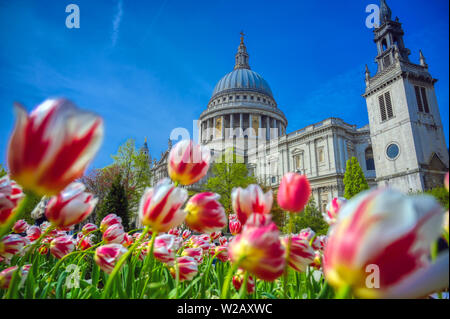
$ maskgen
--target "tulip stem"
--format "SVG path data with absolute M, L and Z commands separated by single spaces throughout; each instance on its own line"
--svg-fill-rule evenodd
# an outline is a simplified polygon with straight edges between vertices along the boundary
M 351 290 L 352 290 L 350 285 L 346 285 L 339 288 L 336 294 L 335 299 L 350 299 L 351 294 Z
M 206 277 L 208 276 L 211 265 L 213 260 L 217 257 L 220 252 L 221 251 L 218 251 L 211 257 L 208 263 L 201 282 L 201 290 L 200 288 L 201 294 L 201 299 L 204 299 L 205 297 L 205 293 L 204 288 L 205 290 L 205 285 Z
M 242 257 L 240 260 L 231 267 L 230 267 L 224 282 L 224 284 L 222 288 L 221 297 L 221 299 L 228 299 L 229 287 L 231 281 L 234 274 L 238 268 L 239 264 L 243 259 Z
M 11 215 L 6 221 L 0 228 L 0 239 L 11 231 L 11 229 L 15 223 L 23 214 L 27 205 L 29 204 L 31 195 L 25 195 L 25 197 L 20 201 L 18 205 L 13 211 Z
M 247 290 L 248 279 L 249 275 L 248 271 L 245 271 L 244 279 L 239 292 L 239 299 L 243 299 L 246 298 Z
M 144 264 L 141 270 L 141 277 L 148 267 L 149 259 L 151 259 L 151 270 L 144 284 L 140 297 L 142 299 L 144 296 L 148 283 L 148 282 L 152 280 L 153 268 L 153 262 L 154 258 L 153 254 L 154 248 L 154 242 L 157 235 L 157 233 L 155 230 L 152 234 L 151 240 L 148 245 L 147 251 L 148 251 L 147 255 L 144 261 Z
M 142 234 L 139 238 L 130 248 L 119 260 L 115 266 L 113 270 L 109 276 L 105 286 L 104 289 L 102 297 L 103 299 L 107 297 L 110 290 L 115 277 L 128 257 L 132 254 L 133 250 L 138 246 L 148 232 L 149 230 L 149 226 L 146 226 Z
M 284 278 L 283 279 L 283 290 L 285 298 L 288 299 L 287 283 L 288 279 L 289 261 L 290 252 L 291 248 L 291 240 L 293 224 L 293 220 L 295 216 L 294 213 L 290 212 L 289 213 L 288 236 L 288 240 L 286 250 Z

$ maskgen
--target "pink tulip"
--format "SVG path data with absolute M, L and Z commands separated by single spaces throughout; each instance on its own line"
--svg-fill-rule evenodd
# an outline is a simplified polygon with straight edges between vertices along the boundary
M 231 197 L 232 205 L 233 209 L 242 225 L 244 225 L 248 217 L 253 213 L 258 214 L 269 214 L 272 207 L 273 201 L 273 195 L 271 190 L 266 193 L 263 192 L 259 185 L 253 184 L 244 189 L 239 187 L 232 190 Z
M 345 198 L 341 197 L 334 197 L 331 202 L 328 203 L 326 209 L 326 213 L 322 213 L 325 220 L 329 225 L 333 225 L 336 221 L 338 213 L 341 208 L 347 201 Z
M 113 243 L 114 244 L 109 244 L 98 247 L 95 252 L 94 259 L 97 265 L 105 272 L 109 274 L 112 272 L 117 262 L 123 254 L 127 253 L 127 249 L 121 245 Z
M 316 234 L 315 233 L 312 229 L 308 227 L 309 228 L 303 229 L 301 230 L 298 236 L 299 236 L 300 239 L 303 239 L 309 242 L 314 238 Z
M 8 166 L 12 177 L 23 187 L 39 195 L 56 195 L 74 180 L 81 177 L 100 146 L 103 134 L 103 126 L 102 119 L 94 114 L 82 111 L 65 99 L 47 99 L 28 115 L 24 107 L 18 104 L 14 105 L 17 116 L 16 125 L 9 142 L 8 153 Z
M 111 226 L 117 224 L 121 225 L 122 221 L 122 219 L 118 216 L 115 214 L 109 214 L 103 218 L 100 224 L 100 230 L 102 233 L 105 232 L 106 229 Z
M 186 280 L 192 280 L 194 276 L 198 273 L 198 265 L 197 261 L 193 258 L 188 256 L 184 256 L 176 259 L 176 263 L 175 266 L 170 268 L 170 272 L 174 279 L 175 277 L 176 279 L 176 271 L 174 267 L 178 267 L 178 271 L 179 275 L 178 277 L 180 282 L 182 282 Z
M 103 238 L 102 238 L 105 243 L 116 243 L 120 244 L 124 241 L 125 233 L 122 225 L 120 224 L 112 224 L 114 225 L 108 227 L 104 232 L 103 234 Z
M 34 241 L 38 239 L 41 235 L 41 230 L 38 226 L 32 225 L 34 226 L 30 226 L 27 230 L 27 237 L 30 241 Z
M 173 228 L 169 230 L 168 233 L 168 234 L 176 236 L 180 236 L 181 231 L 179 231 L 181 230 L 177 228 Z
M 229 228 L 232 235 L 236 235 L 240 233 L 242 229 L 242 225 L 240 221 L 238 220 L 230 220 L 229 223 Z
M 220 244 L 220 245 L 224 245 L 228 243 L 228 241 L 227 237 L 223 236 L 221 236 L 221 238 L 220 236 L 218 240 Z
M 3 176 L 5 177 L 0 178 L 0 226 L 8 220 L 11 215 L 13 210 L 17 205 L 19 201 L 24 195 L 21 188 L 15 182 L 10 180 L 8 176 Z
M 156 236 L 154 244 L 154 249 L 153 253 L 155 258 L 165 263 L 170 265 L 174 262 L 175 258 L 175 252 L 176 250 L 174 246 L 175 240 L 175 235 L 167 234 Z
M 85 235 L 98 229 L 98 228 L 95 224 L 89 223 L 88 223 L 84 225 L 82 229 L 82 234 Z
M 182 188 L 176 187 L 167 179 L 165 179 L 152 188 L 147 188 L 142 196 L 139 209 L 139 216 L 141 221 L 144 226 L 150 226 L 155 232 L 165 232 L 172 228 L 180 225 L 184 220 L 186 213 L 181 208 L 188 196 L 186 190 Z
M 0 272 L 0 289 L 8 289 L 14 273 L 17 269 L 18 271 L 18 266 L 13 266 L 8 268 L 7 268 Z
M 63 236 L 53 239 L 50 243 L 50 252 L 55 258 L 60 259 L 66 255 L 72 252 L 75 248 L 75 244 L 73 240 L 70 236 Z
M 233 276 L 232 283 L 236 290 L 239 291 L 243 283 L 244 279 L 245 272 L 241 269 L 238 269 L 238 270 L 235 276 Z M 254 280 L 252 276 L 248 276 L 247 283 L 247 292 L 248 294 L 252 294 L 253 293 L 255 288 L 255 284 Z
M 0 239 L 0 256 L 6 259 L 10 259 L 15 255 L 19 253 L 24 247 L 26 243 L 25 239 L 19 235 L 14 234 L 10 234 Z
M 14 232 L 18 234 L 26 232 L 29 226 L 27 222 L 25 220 L 21 219 L 22 220 L 17 220 L 12 229 L 13 231 Z
M 183 185 L 190 185 L 196 183 L 206 175 L 209 167 L 210 157 L 210 153 L 209 149 L 195 143 L 191 140 L 182 140 L 175 145 L 170 152 L 169 156 L 168 169 L 169 176 L 174 182 L 178 182 Z
M 309 182 L 306 176 L 291 172 L 284 175 L 280 184 L 277 195 L 277 201 L 280 207 L 285 210 L 293 213 L 297 213 L 303 211 L 307 204 L 311 194 L 311 190 Z
M 50 222 L 54 225 L 61 228 L 71 226 L 79 223 L 86 219 L 92 212 L 98 201 L 92 194 L 84 192 L 85 186 L 81 183 L 76 182 L 71 184 L 60 193 L 58 195 L 51 198 L 46 206 L 45 215 Z
M 185 240 L 190 236 L 192 232 L 191 231 L 186 229 L 186 231 L 185 229 L 182 233 L 182 238 Z
M 226 226 L 227 218 L 224 209 L 219 202 L 220 195 L 214 193 L 206 192 L 197 194 L 191 197 L 187 203 L 185 210 L 187 214 L 185 222 L 188 227 L 194 231 L 211 233 L 219 231 Z
M 313 249 L 309 244 L 309 243 L 297 235 L 293 235 L 295 236 L 291 236 L 291 240 L 290 251 L 288 259 L 288 265 L 295 270 L 299 272 L 305 272 L 308 265 L 309 265 L 314 261 L 315 253 Z M 287 236 L 282 238 L 282 243 L 287 251 L 287 247 L 289 238 Z
M 201 248 L 187 248 L 183 250 L 182 255 L 183 256 L 189 256 L 193 258 L 197 261 L 198 264 L 201 264 L 203 261 L 203 249 Z

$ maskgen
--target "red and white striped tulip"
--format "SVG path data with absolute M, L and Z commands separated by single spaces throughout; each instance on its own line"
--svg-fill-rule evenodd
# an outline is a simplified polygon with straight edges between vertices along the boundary
M 84 236 L 79 239 L 77 243 L 77 248 L 80 250 L 85 250 L 91 248 L 93 245 L 93 240 L 91 235 L 87 235 L 89 236 Z
M 171 229 L 167 232 L 167 233 L 171 235 L 178 236 L 180 236 L 181 232 L 182 231 L 178 228 L 173 228 Z
M 18 271 L 18 267 L 17 265 L 5 269 L 0 272 L 0 289 L 8 289 L 14 273 L 17 269 Z
M 317 236 L 314 240 L 311 245 L 314 250 L 318 250 L 322 251 L 324 250 L 328 240 L 328 237 L 325 235 L 321 235 L 323 236 Z
M 106 243 L 114 243 L 121 244 L 124 240 L 125 236 L 125 232 L 123 226 L 120 224 L 114 224 L 110 226 L 104 231 L 102 239 Z
M 214 232 L 210 233 L 211 242 L 212 241 L 213 241 L 221 237 L 222 235 L 221 231 L 217 231 L 219 232 Z
M 299 238 L 306 240 L 308 242 L 309 242 L 314 238 L 316 234 L 312 229 L 308 227 L 309 228 L 302 229 L 299 234 L 298 233 Z
M 29 226 L 30 226 L 25 220 L 21 219 L 22 220 L 17 220 L 12 229 L 13 231 L 14 232 L 18 234 L 26 232 Z
M 290 251 L 288 259 L 288 265 L 295 270 L 299 272 L 305 272 L 308 265 L 309 265 L 314 261 L 315 253 L 314 249 L 310 246 L 309 242 L 308 242 L 297 235 L 292 235 L 291 240 Z M 287 251 L 287 248 L 289 237 L 287 236 L 282 238 L 282 243 Z
M 223 236 L 221 236 L 221 238 L 220 236 L 218 240 L 220 244 L 221 245 L 225 245 L 229 242 L 228 241 L 227 237 Z
M 97 225 L 96 225 L 92 223 L 88 223 L 84 225 L 82 229 L 82 234 L 85 235 L 98 229 Z
M 99 148 L 103 137 L 103 123 L 101 118 L 89 112 L 83 111 L 67 100 L 63 99 L 47 99 L 28 115 L 24 107 L 18 104 L 14 105 L 17 116 L 17 121 L 8 145 L 8 166 L 10 170 L 11 177 L 15 180 L 25 189 L 30 190 L 39 195 L 56 195 L 74 180 L 82 176 L 87 166 Z
M 133 240 L 132 236 L 125 232 L 124 235 L 123 239 L 121 243 L 124 247 L 128 247 L 132 245 L 133 244 Z
M 190 185 L 197 182 L 207 174 L 211 157 L 209 149 L 205 147 L 195 143 L 191 140 L 182 140 L 175 145 L 170 152 L 169 156 L 168 169 L 169 176 L 174 182 L 178 182 L 183 185 Z
M 198 264 L 201 264 L 203 261 L 203 249 L 201 248 L 188 248 L 184 249 L 181 255 L 184 256 L 189 256 L 193 258 L 197 261 Z
M 187 229 L 183 231 L 181 236 L 183 236 L 181 237 L 185 240 L 190 236 L 192 232 L 189 230 Z
M 60 228 L 68 227 L 79 223 L 86 219 L 92 212 L 98 201 L 92 194 L 84 192 L 85 188 L 84 184 L 76 182 L 72 183 L 56 196 L 52 197 L 49 201 L 46 207 L 45 214 L 46 218 L 54 225 Z
M 446 259 L 439 259 L 447 265 L 431 273 L 425 270 L 435 266 L 429 264 L 430 245 L 440 236 L 444 212 L 442 208 L 433 197 L 427 195 L 417 196 L 408 196 L 391 189 L 377 189 L 364 192 L 353 198 L 343 207 L 339 214 L 337 222 L 333 227 L 324 253 L 324 271 L 327 281 L 336 288 L 351 287 L 354 294 L 361 298 L 422 297 L 429 293 L 445 288 L 448 284 L 448 252 Z M 379 289 L 370 288 L 366 286 L 367 268 L 371 265 L 376 265 L 379 275 Z M 410 280 L 423 282 L 419 285 L 409 285 Z M 406 286 L 410 286 L 407 293 L 398 288 Z M 428 278 L 417 278 L 418 273 L 426 274 Z
M 303 211 L 307 204 L 311 194 L 311 189 L 309 181 L 306 176 L 291 172 L 284 175 L 280 184 L 277 195 L 277 202 L 281 208 L 292 213 L 297 213 Z
M 126 248 L 120 244 L 113 243 L 98 247 L 95 252 L 94 259 L 97 265 L 105 272 L 109 274 L 112 272 L 117 262 L 123 254 L 127 253 L 127 248 Z
M 251 184 L 251 185 L 244 189 L 240 187 L 232 189 L 231 197 L 232 207 L 237 216 L 238 220 L 244 225 L 248 217 L 253 213 L 258 214 L 269 214 L 272 207 L 273 201 L 273 195 L 271 190 L 266 193 L 263 192 L 260 186 L 255 184 Z
M 175 240 L 175 235 L 168 234 L 158 235 L 155 239 L 153 253 L 154 257 L 162 262 L 170 265 L 174 262 L 175 258 L 175 252 L 176 250 L 174 246 Z
M 113 225 L 117 224 L 121 225 L 122 224 L 122 220 L 121 217 L 120 217 L 115 214 L 109 214 L 103 218 L 100 224 L 100 230 L 102 233 L 106 231 L 107 228 Z
M 220 195 L 209 192 L 205 192 L 194 195 L 190 198 L 186 205 L 185 211 L 187 212 L 185 222 L 188 227 L 194 231 L 210 233 L 219 231 L 226 226 L 227 220 L 224 209 L 219 202 Z
M 337 216 L 341 208 L 347 201 L 345 198 L 341 197 L 335 197 L 327 204 L 326 211 L 325 213 L 322 213 L 323 217 L 325 220 L 329 225 L 333 225 L 336 221 Z
M 236 219 L 237 220 L 230 220 L 229 223 L 229 228 L 232 235 L 236 235 L 240 233 L 242 230 L 242 225 L 240 221 Z
M 176 271 L 174 267 L 178 267 L 179 281 L 182 282 L 186 280 L 192 280 L 198 272 L 198 264 L 196 260 L 192 257 L 187 256 L 177 257 L 175 266 L 170 268 L 170 272 L 174 279 L 175 277 L 176 279 Z
M 211 245 L 211 241 L 204 238 L 200 238 L 200 236 L 196 237 L 193 236 L 192 239 L 192 248 L 201 248 L 204 252 L 208 251 Z
M 321 269 L 322 265 L 322 261 L 323 257 L 322 253 L 319 251 L 315 251 L 314 258 L 313 262 L 309 265 L 312 267 L 313 267 L 318 270 Z
M 27 232 L 27 238 L 32 242 L 38 239 L 41 235 L 41 231 L 40 227 L 33 225 L 28 228 L 26 234 Z
M 72 252 L 75 248 L 75 244 L 73 239 L 69 236 L 63 236 L 53 239 L 50 243 L 50 252 L 55 258 L 60 259 L 66 255 Z
M 26 242 L 22 236 L 15 234 L 11 234 L 4 237 L 0 240 L 0 256 L 6 259 L 10 259 L 15 255 L 19 253 L 23 249 L 26 244 Z
M 239 291 L 243 283 L 244 279 L 245 273 L 246 272 L 239 268 L 232 280 L 233 285 L 237 291 Z M 255 288 L 255 283 L 253 277 L 249 275 L 247 281 L 247 293 L 250 294 L 254 292 Z
M 14 181 L 10 180 L 8 176 L 3 176 L 5 177 L 0 178 L 0 225 L 4 224 L 8 220 L 11 215 L 13 210 L 17 205 L 19 201 L 24 195 L 20 186 L 17 185 Z
M 229 260 L 228 247 L 227 245 L 221 245 L 219 246 L 215 246 L 210 252 L 211 255 L 213 255 L 217 254 L 216 258 L 217 257 L 221 262 L 226 262 Z
M 285 264 L 285 250 L 282 245 L 279 236 L 279 232 L 275 223 L 271 222 L 269 225 L 257 227 L 251 226 L 245 226 L 240 234 L 235 237 L 228 245 L 230 259 L 232 263 L 238 263 L 239 267 L 243 268 L 262 280 L 272 281 L 281 276 L 284 270 Z
M 150 226 L 153 231 L 160 232 L 165 232 L 174 227 L 179 226 L 183 222 L 186 215 L 186 211 L 180 209 L 187 199 L 188 195 L 186 190 L 182 188 L 176 187 L 171 183 L 169 179 L 164 179 L 153 188 L 147 188 L 141 198 L 139 210 L 139 216 L 141 221 L 144 226 Z

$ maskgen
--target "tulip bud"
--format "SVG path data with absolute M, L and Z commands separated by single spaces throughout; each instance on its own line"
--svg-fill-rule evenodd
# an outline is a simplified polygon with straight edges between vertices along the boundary
M 81 183 L 76 182 L 71 184 L 56 196 L 52 197 L 47 204 L 45 214 L 48 220 L 54 225 L 61 228 L 68 227 L 79 223 L 86 219 L 92 212 L 98 201 L 92 194 L 84 192 L 85 186 Z
M 121 243 L 124 247 L 128 247 L 133 244 L 133 240 L 132 235 L 131 237 L 128 233 L 124 233 L 124 235 L 123 239 Z
M 0 256 L 6 259 L 10 259 L 15 255 L 19 253 L 24 247 L 26 245 L 26 241 L 20 236 L 15 234 L 11 234 L 4 237 L 0 240 Z
M 116 243 L 120 244 L 124 241 L 125 233 L 122 225 L 120 224 L 112 224 L 114 225 L 108 227 L 104 232 L 103 234 L 103 238 L 102 238 L 105 243 Z
M 175 145 L 170 152 L 169 156 L 168 169 L 169 176 L 174 182 L 178 182 L 183 185 L 190 185 L 195 183 L 204 177 L 207 173 L 209 167 L 210 157 L 211 157 L 209 149 L 200 145 L 196 144 L 191 140 L 182 140 Z
M 187 248 L 183 250 L 182 255 L 183 256 L 188 256 L 193 258 L 198 262 L 196 263 L 201 264 L 203 261 L 203 249 L 201 248 Z
M 226 262 L 229 260 L 228 247 L 229 246 L 223 245 L 219 245 L 221 246 L 216 246 L 215 245 L 214 250 L 211 251 L 211 255 L 213 255 L 217 254 L 216 258 L 217 257 L 221 262 Z
M 295 235 L 290 238 L 291 242 L 289 255 L 288 260 L 288 265 L 295 270 L 299 272 L 305 272 L 308 265 L 309 265 L 314 261 L 315 253 L 309 243 L 297 235 Z M 287 253 L 287 248 L 289 237 L 287 236 L 282 238 L 282 243 L 285 248 Z
M 331 202 L 328 203 L 326 209 L 326 213 L 322 213 L 323 216 L 325 220 L 329 225 L 333 225 L 336 221 L 337 216 L 341 208 L 347 201 L 345 198 L 341 197 L 334 197 Z
M 113 271 L 115 265 L 122 255 L 126 253 L 127 249 L 121 245 L 112 243 L 114 244 L 103 245 L 97 248 L 94 257 L 96 264 L 105 272 L 109 274 Z
M 324 235 L 320 236 L 317 236 L 312 243 L 312 245 L 311 245 L 314 250 L 318 250 L 322 251 L 324 250 L 327 243 L 328 237 Z
M 122 219 L 118 216 L 115 214 L 109 214 L 102 219 L 100 226 L 100 230 L 102 233 L 105 232 L 106 229 L 111 226 L 117 224 L 121 225 L 122 221 Z
M 168 234 L 176 236 L 180 236 L 181 231 L 179 231 L 181 230 L 177 228 L 173 228 L 169 230 L 168 233 Z
M 187 230 L 184 230 L 182 234 L 182 238 L 185 240 L 191 235 L 191 231 L 186 229 Z
M 98 229 L 98 228 L 95 224 L 89 223 L 88 223 L 84 225 L 82 229 L 82 234 L 85 235 Z
M 73 181 L 82 176 L 88 164 L 93 158 L 100 146 L 103 134 L 103 126 L 102 119 L 91 113 L 80 110 L 67 100 L 63 99 L 47 99 L 28 115 L 24 107 L 18 104 L 14 105 L 17 116 L 16 125 L 9 142 L 8 151 L 8 166 L 12 177 L 23 187 L 39 195 L 53 195 L 57 194 Z
M 220 236 L 218 240 L 220 244 L 221 246 L 222 244 L 222 246 L 228 243 L 228 241 L 227 237 L 223 236 L 221 236 L 221 238 Z
M 245 226 L 241 233 L 234 238 L 229 244 L 228 252 L 232 263 L 237 263 L 242 268 L 248 271 L 260 279 L 268 281 L 272 281 L 282 275 L 285 265 L 284 249 L 280 241 L 279 232 L 275 224 L 272 221 L 269 225 L 257 227 L 251 226 L 249 227 Z
M 184 256 L 176 259 L 176 264 L 175 266 L 170 268 L 170 272 L 173 278 L 176 278 L 176 271 L 174 267 L 178 267 L 178 271 L 179 275 L 178 277 L 180 282 L 182 282 L 186 280 L 192 280 L 194 276 L 198 273 L 198 264 L 194 258 L 188 256 Z
M 229 223 L 229 228 L 232 235 L 236 235 L 240 233 L 242 229 L 242 225 L 240 221 L 238 220 L 230 220 Z
M 233 285 L 237 291 L 239 291 L 241 287 L 244 280 L 244 277 L 245 273 L 242 269 L 238 269 L 238 270 L 232 280 Z M 247 281 L 247 293 L 250 294 L 254 292 L 255 287 L 255 283 L 253 277 L 249 275 Z
M 153 188 L 147 188 L 141 198 L 139 210 L 139 216 L 141 221 L 144 226 L 150 226 L 155 232 L 165 232 L 172 228 L 180 225 L 183 221 L 187 213 L 180 209 L 188 197 L 186 189 L 175 187 L 168 179 L 164 179 Z
M 30 226 L 27 230 L 27 238 L 32 242 L 38 239 L 41 235 L 41 230 L 38 226 L 32 225 L 34 226 Z
M 415 196 L 408 196 L 391 189 L 378 189 L 362 192 L 347 202 L 339 213 L 339 218 L 330 233 L 330 237 L 324 251 L 324 273 L 328 282 L 337 289 L 350 286 L 356 296 L 364 298 L 382 298 L 386 296 L 394 296 L 390 293 L 396 290 L 396 287 L 407 284 L 409 280 L 414 279 L 416 274 L 429 267 L 428 257 L 431 244 L 440 236 L 443 216 L 443 210 L 433 197 L 427 195 Z M 430 286 L 434 283 L 442 284 L 439 278 L 448 278 L 448 255 L 447 257 L 447 270 L 443 268 L 428 275 L 422 285 L 409 287 L 407 299 L 411 296 L 421 297 L 427 288 L 430 293 L 440 287 Z M 377 267 L 379 289 L 374 289 L 366 286 L 367 269 L 373 265 Z
M 0 226 L 8 220 L 11 215 L 13 210 L 17 205 L 19 201 L 24 195 L 21 188 L 13 181 L 10 180 L 8 176 L 3 176 L 5 177 L 0 178 Z
M 27 222 L 24 220 L 23 219 L 16 221 L 12 229 L 13 231 L 14 232 L 18 234 L 26 232 L 29 226 Z
M 299 238 L 308 241 L 306 242 L 310 242 L 313 239 L 316 234 L 315 233 L 312 229 L 308 227 L 309 228 L 303 229 L 301 230 L 298 236 L 299 236 Z
M 291 172 L 284 175 L 280 184 L 277 195 L 277 201 L 280 207 L 285 210 L 293 213 L 297 213 L 303 211 L 308 202 L 311 194 L 311 190 L 309 182 L 306 176 Z
M 191 197 L 187 203 L 185 210 L 187 214 L 185 221 L 186 225 L 194 231 L 203 232 L 217 232 L 226 226 L 226 217 L 224 209 L 218 201 L 220 195 L 214 193 L 206 192 L 197 194 Z
M 217 239 L 222 235 L 221 231 L 217 231 L 219 232 L 214 232 L 210 233 L 211 242 L 212 241 L 213 241 Z
M 272 207 L 273 201 L 273 195 L 271 190 L 266 193 L 263 192 L 259 185 L 253 184 L 244 189 L 239 187 L 232 190 L 231 197 L 232 205 L 233 209 L 242 225 L 246 223 L 247 218 L 252 214 L 269 214 Z
M 69 236 L 63 236 L 53 239 L 50 243 L 50 252 L 52 255 L 58 259 L 60 259 L 66 255 L 70 253 L 75 249 L 75 245 L 73 239 Z
M 174 245 L 175 239 L 175 235 L 165 234 L 164 235 L 160 235 L 155 238 L 153 254 L 154 254 L 154 257 L 162 262 L 169 264 L 172 264 L 175 259 L 175 249 Z

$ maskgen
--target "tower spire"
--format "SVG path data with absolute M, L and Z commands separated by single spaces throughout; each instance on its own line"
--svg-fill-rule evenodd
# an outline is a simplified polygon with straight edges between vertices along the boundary
M 240 33 L 241 37 L 240 38 L 240 44 L 238 48 L 238 51 L 235 57 L 235 65 L 234 69 L 250 69 L 249 62 L 248 64 L 249 58 L 249 56 L 247 52 L 246 47 L 244 43 L 244 37 L 245 35 L 242 30 Z
M 385 0 L 381 0 L 380 7 L 380 25 L 382 25 L 386 22 L 391 20 L 392 13 L 391 10 L 387 4 Z
M 425 67 L 429 67 L 428 66 L 426 62 L 426 60 L 421 50 L 419 50 L 420 60 L 420 65 Z

